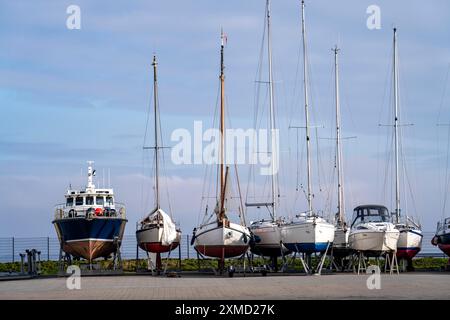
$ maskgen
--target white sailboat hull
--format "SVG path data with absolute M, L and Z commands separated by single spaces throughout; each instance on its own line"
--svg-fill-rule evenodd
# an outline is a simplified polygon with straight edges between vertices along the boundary
M 250 230 L 254 236 L 255 241 L 251 246 L 251 251 L 255 254 L 263 256 L 277 257 L 290 252 L 282 243 L 281 232 L 281 228 L 276 222 L 270 221 L 259 221 L 254 223 L 250 226 Z
M 411 259 L 421 250 L 422 244 L 423 235 L 421 230 L 417 229 L 408 229 L 399 229 L 400 233 L 398 242 L 397 247 L 397 258 Z
M 146 251 L 156 253 L 162 253 L 170 251 L 178 247 L 181 237 L 181 232 L 177 230 L 176 238 L 172 242 L 168 243 L 164 241 L 164 228 L 157 226 L 151 227 L 152 228 L 138 230 L 136 233 L 137 242 L 140 248 Z
M 195 249 L 200 253 L 205 256 L 220 258 L 226 258 L 239 256 L 245 253 L 248 249 L 250 241 L 250 233 L 248 228 L 236 223 L 229 222 L 224 225 L 218 225 L 217 223 L 213 223 L 199 227 L 196 231 L 195 235 L 194 244 Z
M 328 246 L 333 244 L 335 231 L 333 225 L 320 218 L 308 218 L 302 221 L 294 222 L 282 225 L 281 233 L 283 244 L 290 250 L 296 252 L 312 253 L 315 252 L 324 252 Z

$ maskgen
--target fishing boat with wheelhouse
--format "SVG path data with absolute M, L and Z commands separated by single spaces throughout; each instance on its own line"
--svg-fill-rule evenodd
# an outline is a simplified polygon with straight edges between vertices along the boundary
M 95 174 L 93 167 L 93 161 L 88 161 L 88 182 L 85 188 L 78 190 L 70 188 L 66 193 L 65 198 L 65 203 L 56 206 L 55 211 L 55 218 L 52 223 L 55 227 L 62 251 L 75 258 L 83 258 L 91 262 L 95 259 L 100 257 L 107 258 L 112 254 L 119 250 L 123 236 L 126 223 L 125 206 L 116 202 L 114 192 L 112 188 L 97 188 L 92 181 Z

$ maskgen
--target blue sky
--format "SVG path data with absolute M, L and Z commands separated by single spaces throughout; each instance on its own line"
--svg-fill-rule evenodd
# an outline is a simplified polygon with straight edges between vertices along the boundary
M 0 199 L 2 204 L 0 236 L 53 236 L 52 218 L 54 205 L 61 202 L 68 184 L 83 185 L 81 170 L 86 170 L 86 160 L 95 160 L 98 174 L 110 168 L 112 182 L 119 200 L 127 205 L 129 221 L 126 234 L 132 234 L 136 222 L 151 206 L 150 154 L 142 151 L 143 140 L 152 82 L 151 61 L 153 53 L 157 53 L 159 62 L 160 102 L 165 141 L 169 144 L 170 132 L 179 127 L 192 129 L 194 120 L 212 121 L 218 85 L 218 51 L 220 28 L 228 34 L 226 53 L 226 91 L 232 127 L 250 128 L 253 120 L 254 85 L 263 28 L 265 0 L 231 1 L 129 1 L 125 4 L 97 1 L 0 1 Z M 390 122 L 391 108 L 389 96 L 393 24 L 399 29 L 400 85 L 402 123 L 415 123 L 403 129 L 404 158 L 410 183 L 405 182 L 404 206 L 420 217 L 425 229 L 432 231 L 441 215 L 444 190 L 442 177 L 445 172 L 446 128 L 435 127 L 437 122 L 450 123 L 450 94 L 444 95 L 444 81 L 450 60 L 450 4 L 446 1 L 356 1 L 307 1 L 307 26 L 313 90 L 313 122 L 326 126 L 318 135 L 323 138 L 332 135 L 333 113 L 332 48 L 337 42 L 340 48 L 343 136 L 358 136 L 344 143 L 347 214 L 350 219 L 352 207 L 365 203 L 380 203 L 393 208 L 391 182 L 384 183 L 389 129 L 377 125 Z M 286 129 L 290 121 L 303 124 L 301 78 L 296 77 L 300 40 L 300 1 L 276 1 L 272 4 L 273 44 L 276 106 L 283 136 L 280 148 L 283 152 L 282 191 L 286 215 L 306 208 L 303 195 L 296 194 L 291 172 L 297 171 L 295 137 Z M 174 166 L 168 163 L 166 173 L 174 216 L 188 234 L 197 223 L 202 186 L 202 166 Z M 330 141 L 320 140 L 321 171 L 316 169 L 314 185 L 318 207 L 334 206 L 329 198 L 325 180 L 332 165 Z M 376 3 L 381 9 L 381 30 L 369 30 L 366 26 L 366 7 Z M 66 8 L 73 3 L 81 7 L 81 30 L 68 30 Z M 299 164 L 300 180 L 304 183 L 303 164 Z

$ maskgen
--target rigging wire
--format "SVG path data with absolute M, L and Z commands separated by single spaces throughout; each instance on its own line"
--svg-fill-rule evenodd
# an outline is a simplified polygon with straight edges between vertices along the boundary
M 442 215 L 441 219 L 443 220 L 445 215 L 445 209 L 447 200 L 447 196 L 448 192 L 447 193 L 449 183 L 448 180 L 449 179 L 448 175 L 450 143 L 450 125 L 446 123 L 447 129 L 447 143 L 446 154 L 445 173 L 444 178 L 445 182 L 442 184 L 442 178 L 440 174 L 438 174 L 438 178 L 439 184 L 444 186 L 443 190 L 443 194 L 441 191 L 441 203 L 443 203 L 442 211 L 441 215 Z M 439 126 L 439 121 L 441 117 L 442 110 L 447 91 L 447 86 L 449 77 L 450 69 L 450 64 L 449 62 L 444 82 L 443 90 L 441 96 L 438 112 L 438 117 L 436 122 Z M 437 149 L 436 154 L 440 154 L 440 145 L 439 134 L 437 134 Z

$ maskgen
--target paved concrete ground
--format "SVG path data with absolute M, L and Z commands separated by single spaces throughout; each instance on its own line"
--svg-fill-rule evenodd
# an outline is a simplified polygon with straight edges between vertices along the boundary
M 301 275 L 241 277 L 237 275 L 233 278 L 196 275 L 186 275 L 179 278 L 155 277 L 148 275 L 117 276 L 103 277 L 81 277 L 81 290 L 67 290 L 65 278 L 55 278 L 9 281 L 0 281 L 0 299 L 146 299 L 322 299 L 450 299 L 450 273 L 413 273 L 412 274 L 386 275 L 381 275 L 381 289 L 368 290 L 366 283 L 369 275 L 337 274 L 317 276 L 307 276 Z

